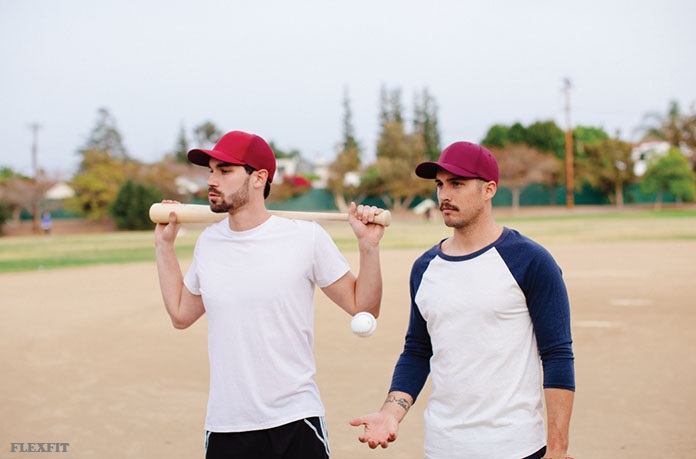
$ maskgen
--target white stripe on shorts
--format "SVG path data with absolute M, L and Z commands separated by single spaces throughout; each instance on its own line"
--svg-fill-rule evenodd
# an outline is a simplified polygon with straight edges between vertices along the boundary
M 308 420 L 304 418 L 304 423 L 308 425 L 314 432 L 316 436 L 322 443 L 324 445 L 327 457 L 330 457 L 330 451 L 327 439 L 328 439 L 328 436 L 326 427 L 324 417 L 317 417 L 320 423 L 321 431 L 322 432 L 318 432 L 314 425 Z

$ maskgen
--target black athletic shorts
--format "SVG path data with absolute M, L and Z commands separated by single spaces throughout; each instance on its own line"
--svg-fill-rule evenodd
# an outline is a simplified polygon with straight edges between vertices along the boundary
M 216 432 L 206 432 L 206 459 L 329 459 L 330 453 L 325 425 L 323 417 L 312 417 L 269 429 L 253 431 L 220 433 Z
M 546 446 L 544 446 L 544 447 L 535 453 L 522 459 L 542 459 L 546 452 Z

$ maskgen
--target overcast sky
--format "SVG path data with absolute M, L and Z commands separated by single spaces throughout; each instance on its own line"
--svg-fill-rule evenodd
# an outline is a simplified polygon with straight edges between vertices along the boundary
M 349 90 L 356 134 L 368 161 L 375 155 L 380 87 L 402 90 L 407 115 L 410 119 L 414 92 L 427 88 L 437 101 L 443 147 L 457 140 L 480 141 L 492 124 L 552 120 L 565 128 L 563 78 L 569 78 L 573 84 L 570 101 L 572 123 L 600 127 L 612 134 L 619 129 L 624 140 L 636 140 L 635 131 L 648 111 L 665 113 L 672 98 L 686 110 L 696 101 L 696 3 L 692 0 L 475 1 L 459 0 L 245 1 L 201 0 L 0 0 L 0 165 L 31 174 L 32 123 L 38 123 L 38 164 L 49 172 L 71 177 L 79 160 L 77 154 L 96 122 L 99 107 L 107 108 L 114 117 L 131 157 L 154 162 L 173 149 L 182 125 L 187 131 L 209 119 L 221 129 L 254 132 L 284 149 L 299 149 L 306 158 L 332 158 L 341 136 L 343 88 Z

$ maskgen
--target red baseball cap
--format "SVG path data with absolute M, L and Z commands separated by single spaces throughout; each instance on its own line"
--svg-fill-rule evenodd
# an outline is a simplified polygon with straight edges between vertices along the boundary
M 437 162 L 433 161 L 423 162 L 417 165 L 415 172 L 419 177 L 431 179 L 435 178 L 439 168 L 461 177 L 470 178 L 479 178 L 488 181 L 498 182 L 499 174 L 498 164 L 495 158 L 491 152 L 482 146 L 468 142 L 461 141 L 452 144 L 443 150 Z
M 276 161 L 275 156 L 271 148 L 265 140 L 259 136 L 240 131 L 232 131 L 222 136 L 215 145 L 212 150 L 198 149 L 192 149 L 187 153 L 187 157 L 190 162 L 197 165 L 208 167 L 210 157 L 223 162 L 238 165 L 247 165 L 257 170 L 264 169 L 268 171 L 268 182 L 272 182 L 276 169 Z

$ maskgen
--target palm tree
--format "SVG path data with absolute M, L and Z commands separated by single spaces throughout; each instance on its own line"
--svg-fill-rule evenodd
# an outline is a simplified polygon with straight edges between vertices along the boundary
M 696 170 L 696 111 L 692 105 L 691 113 L 686 114 L 682 112 L 679 103 L 675 100 L 671 100 L 666 115 L 655 112 L 648 113 L 643 117 L 644 124 L 637 129 L 643 133 L 643 140 L 663 140 L 668 142 L 671 146 L 679 148 L 685 155 L 691 157 L 691 161 L 692 169 Z
M 638 128 L 643 134 L 643 140 L 663 140 L 669 142 L 671 146 L 680 147 L 685 138 L 685 124 L 686 118 L 682 113 L 679 103 L 675 100 L 671 100 L 666 115 L 656 112 L 649 112 L 643 118 L 644 124 Z

